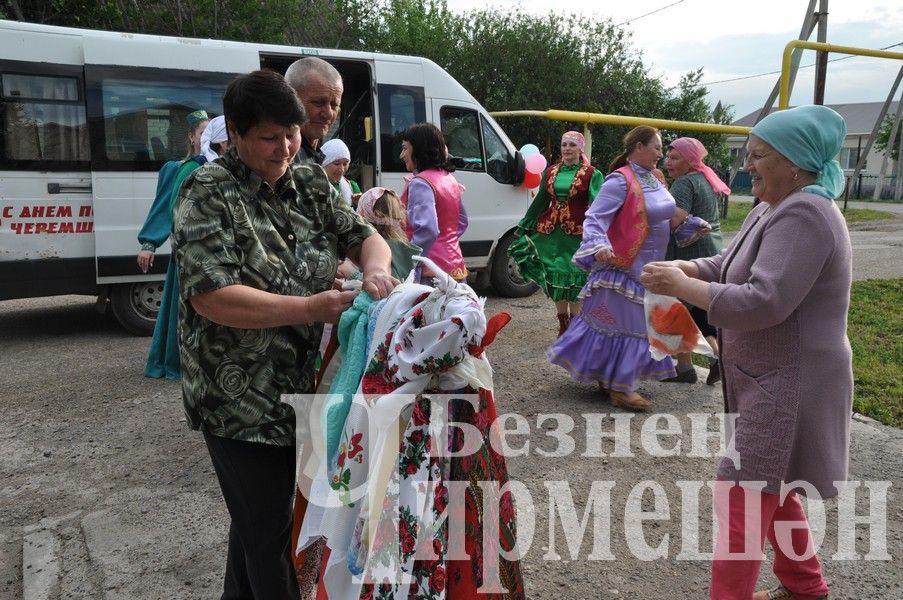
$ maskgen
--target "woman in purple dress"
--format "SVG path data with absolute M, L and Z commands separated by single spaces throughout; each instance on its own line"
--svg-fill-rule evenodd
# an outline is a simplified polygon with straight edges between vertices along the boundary
M 624 150 L 612 163 L 602 188 L 586 213 L 582 242 L 574 257 L 574 262 L 589 273 L 588 281 L 580 293 L 581 309 L 565 333 L 548 351 L 549 362 L 563 367 L 578 381 L 597 382 L 607 393 L 613 405 L 631 410 L 645 411 L 652 403 L 637 393 L 639 379 L 662 379 L 675 375 L 671 357 L 656 362 L 650 355 L 643 308 L 644 289 L 638 281 L 645 263 L 660 260 L 665 256 L 670 232 L 669 221 L 675 210 L 675 202 L 665 186 L 656 165 L 662 157 L 662 140 L 657 128 L 639 125 L 624 137 Z

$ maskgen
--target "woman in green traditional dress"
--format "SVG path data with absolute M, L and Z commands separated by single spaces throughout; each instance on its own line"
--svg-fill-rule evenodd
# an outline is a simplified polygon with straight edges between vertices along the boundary
M 185 159 L 166 162 L 160 170 L 155 198 L 145 222 L 138 236 L 141 248 L 137 256 L 137 264 L 144 274 L 153 266 L 156 249 L 168 240 L 171 232 L 173 207 L 180 185 L 189 174 L 207 160 L 202 147 L 202 136 L 208 126 L 209 119 L 205 110 L 196 110 L 187 115 L 189 155 Z M 175 269 L 175 261 L 170 257 L 161 297 L 161 301 L 144 371 L 145 377 L 178 380 L 181 376 L 177 329 L 178 317 L 178 280 Z
M 532 204 L 518 226 L 519 237 L 510 246 L 509 253 L 517 264 L 522 276 L 537 283 L 543 291 L 555 304 L 558 320 L 560 337 L 568 327 L 571 316 L 579 311 L 578 294 L 587 280 L 587 273 L 571 262 L 573 255 L 581 243 L 585 213 L 603 183 L 603 173 L 591 166 L 584 152 L 586 139 L 577 131 L 567 131 L 561 137 L 561 161 L 550 167 L 544 172 L 538 192 Z

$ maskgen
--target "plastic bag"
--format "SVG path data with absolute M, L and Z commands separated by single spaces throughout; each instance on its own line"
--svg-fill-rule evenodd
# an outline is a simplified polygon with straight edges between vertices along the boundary
M 676 298 L 647 292 L 644 298 L 644 309 L 646 321 L 647 336 L 650 344 L 650 354 L 656 360 L 663 360 L 666 356 L 682 353 L 692 352 L 715 358 L 714 352 L 694 322 L 686 306 Z

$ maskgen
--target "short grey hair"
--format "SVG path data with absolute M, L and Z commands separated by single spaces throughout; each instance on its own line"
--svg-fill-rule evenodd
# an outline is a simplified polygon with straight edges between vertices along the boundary
M 335 67 L 328 62 L 320 58 L 311 56 L 302 58 L 292 63 L 288 68 L 285 74 L 285 78 L 291 87 L 297 92 L 305 87 L 309 78 L 312 74 L 316 74 L 329 83 L 343 84 L 341 75 Z

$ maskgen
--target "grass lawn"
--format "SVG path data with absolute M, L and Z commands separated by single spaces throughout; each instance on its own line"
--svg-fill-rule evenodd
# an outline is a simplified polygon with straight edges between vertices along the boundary
M 903 279 L 853 281 L 848 326 L 848 335 L 853 350 L 854 394 L 854 410 L 888 425 L 903 429 L 903 309 Z M 694 354 L 693 359 L 694 364 L 708 368 L 710 359 Z
M 853 350 L 853 364 L 855 383 L 854 410 L 882 422 L 899 428 L 903 427 L 903 312 L 900 308 L 903 304 L 903 279 L 857 281 L 853 283 L 849 316 L 848 334 Z
M 752 203 L 746 202 L 730 202 L 728 210 L 728 217 L 720 220 L 721 228 L 722 232 L 730 232 L 739 230 L 745 218 L 752 208 Z M 889 219 L 895 218 L 895 214 L 884 211 L 869 209 L 848 208 L 844 214 L 848 223 Z

